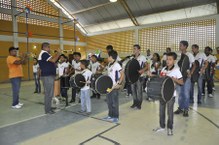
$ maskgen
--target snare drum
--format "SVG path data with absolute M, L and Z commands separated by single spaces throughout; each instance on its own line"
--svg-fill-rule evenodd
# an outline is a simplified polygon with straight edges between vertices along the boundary
M 169 77 L 161 77 L 163 78 L 157 77 L 153 77 L 147 82 L 147 86 L 146 90 L 147 94 L 148 97 L 154 99 L 152 100 L 156 100 L 163 99 L 163 101 L 168 102 L 173 97 L 175 88 L 174 89 L 174 84 L 173 80 Z
M 69 80 L 70 87 L 75 88 L 82 88 L 86 85 L 86 81 L 84 76 L 83 75 L 79 73 L 80 74 L 76 74 L 70 77 L 70 82 Z

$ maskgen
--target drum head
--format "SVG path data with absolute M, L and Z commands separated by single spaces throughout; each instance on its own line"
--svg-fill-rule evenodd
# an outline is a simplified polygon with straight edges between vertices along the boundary
M 183 54 L 181 54 L 181 58 L 179 62 L 178 61 L 178 65 L 180 68 L 181 74 L 182 72 L 183 80 L 185 81 L 187 77 L 187 71 L 190 67 L 189 57 L 187 55 Z
M 95 83 L 98 77 L 99 79 L 99 77 L 103 75 L 101 74 L 93 74 L 91 77 L 91 85 L 90 83 L 91 88 L 95 90 Z
M 172 98 L 174 94 L 175 89 L 173 80 L 169 77 L 166 77 L 163 82 L 161 90 L 162 95 L 162 99 L 166 102 L 167 102 L 172 99 Z
M 84 82 L 86 82 L 85 77 L 81 74 L 75 74 L 74 78 L 74 82 L 76 86 L 76 87 L 81 88 L 83 88 L 84 87 L 86 83 Z
M 97 79 L 95 83 L 95 88 L 96 92 L 102 95 L 104 95 L 108 93 L 107 90 L 108 88 L 112 88 L 113 84 L 113 83 L 112 79 L 108 76 L 107 75 L 103 75 L 98 78 Z
M 140 76 L 139 72 L 138 71 L 140 70 L 140 66 L 138 61 L 135 59 L 131 59 L 126 65 L 125 70 L 125 74 L 127 78 L 128 83 L 134 84 L 133 83 L 137 82 Z

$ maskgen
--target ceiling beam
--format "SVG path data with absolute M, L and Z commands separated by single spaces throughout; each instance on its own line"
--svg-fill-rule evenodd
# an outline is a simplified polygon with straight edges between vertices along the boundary
M 133 14 L 130 8 L 125 0 L 119 0 L 119 1 L 127 13 L 129 17 L 135 26 L 139 26 L 139 24 L 137 20 Z
M 94 6 L 83 9 L 70 13 L 73 15 L 81 13 L 95 9 L 105 6 L 113 4 L 112 2 L 106 2 L 108 3 L 101 4 Z

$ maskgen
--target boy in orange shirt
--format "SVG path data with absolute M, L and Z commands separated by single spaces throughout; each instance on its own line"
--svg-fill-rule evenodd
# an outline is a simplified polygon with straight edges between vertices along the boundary
M 25 54 L 20 57 L 17 57 L 17 52 L 18 48 L 12 47 L 10 47 L 9 50 L 9 56 L 7 58 L 7 63 L 9 70 L 9 78 L 11 82 L 12 86 L 13 98 L 12 108 L 14 109 L 18 109 L 22 107 L 23 105 L 23 104 L 19 102 L 19 93 L 21 81 L 21 79 L 23 76 L 23 74 L 22 65 L 26 63 L 27 55 Z

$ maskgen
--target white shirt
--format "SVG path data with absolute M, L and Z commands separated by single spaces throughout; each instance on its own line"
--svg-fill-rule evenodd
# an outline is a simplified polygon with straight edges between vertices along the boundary
M 136 59 L 137 61 L 138 59 L 139 64 L 141 69 L 144 68 L 145 64 L 147 61 L 146 57 L 140 54 Z M 142 77 L 144 74 L 141 74 Z
M 197 53 L 195 57 L 194 56 L 195 60 L 199 61 L 199 65 L 205 66 L 204 65 L 204 61 L 208 60 L 207 59 L 207 55 L 206 57 L 205 53 L 204 53 L 198 52 L 200 53 Z
M 146 62 L 147 61 L 145 56 L 141 55 L 140 55 L 135 59 L 137 59 L 141 68 L 143 68 Z
M 35 64 L 37 65 L 33 65 L 33 73 L 37 73 L 39 68 L 39 64 Z
M 82 74 L 85 78 L 86 81 L 90 81 L 91 79 L 92 73 L 89 69 L 85 69 L 82 73 Z M 82 88 L 80 89 L 82 90 L 86 90 L 90 89 L 90 85 L 88 84 L 87 84 Z
M 64 69 L 69 67 L 69 63 L 65 62 L 61 63 L 58 64 L 58 69 L 59 77 L 61 77 L 63 75 L 64 71 Z
M 151 60 L 153 56 L 151 55 L 148 56 L 147 54 L 146 58 L 147 60 Z
M 113 62 L 115 63 L 110 66 L 110 63 L 107 68 L 108 70 L 108 76 L 112 79 L 113 83 L 114 86 L 117 82 L 118 80 L 119 82 L 119 80 L 121 76 L 120 77 L 120 72 L 122 69 L 121 65 L 117 62 Z M 119 78 L 116 78 L 116 74 L 117 76 Z
M 100 63 L 98 62 L 93 63 L 89 64 L 91 65 L 91 70 L 94 75 L 96 72 L 99 68 L 100 67 Z
M 207 61 L 210 63 L 215 63 L 216 61 L 215 57 L 214 56 L 210 54 L 211 55 L 207 56 Z
M 81 70 L 80 66 L 80 62 L 76 62 L 75 60 L 72 60 L 72 65 L 74 69 L 76 69 Z M 80 71 L 75 70 L 75 74 L 80 73 Z
M 195 60 L 194 55 L 193 57 L 192 53 L 188 52 L 186 52 L 186 55 L 189 57 L 190 67 L 192 67 L 192 65 Z
M 168 67 L 164 67 L 161 72 L 160 75 L 163 76 L 167 76 L 172 77 L 177 79 L 181 79 L 183 77 L 180 71 L 179 67 L 175 66 L 174 67 L 174 68 L 170 70 L 165 69 Z M 175 97 L 176 95 L 176 90 L 175 88 L 174 95 Z
M 116 61 L 121 61 L 122 60 L 118 55 Z

